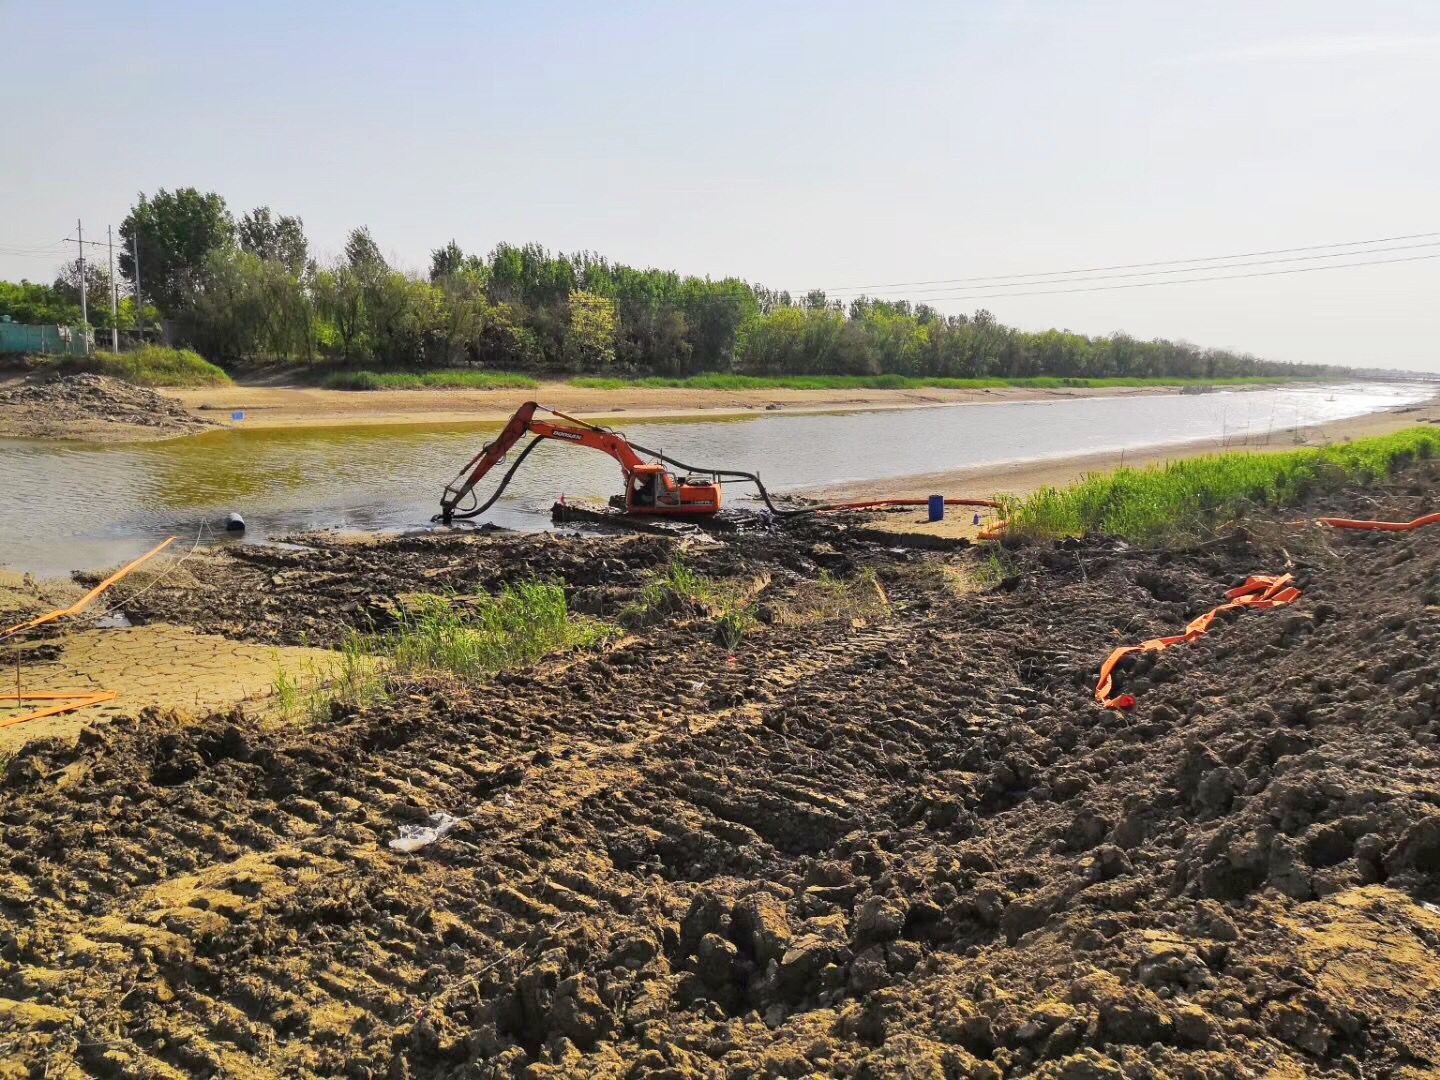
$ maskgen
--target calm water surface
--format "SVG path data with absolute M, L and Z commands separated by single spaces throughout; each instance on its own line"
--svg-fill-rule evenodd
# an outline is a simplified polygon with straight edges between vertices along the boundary
M 407 529 L 428 527 L 442 487 L 500 425 L 334 428 L 299 430 L 228 429 L 164 442 L 113 446 L 0 439 L 0 565 L 47 575 L 114 564 L 140 553 L 171 532 L 192 540 L 204 525 L 215 529 L 231 509 L 246 517 L 248 542 L 309 528 Z M 1432 390 L 1398 383 L 1305 388 L 944 406 L 911 410 L 815 415 L 774 413 L 714 420 L 616 422 L 631 438 L 692 464 L 758 471 L 774 492 L 846 481 L 880 479 L 964 467 L 1196 441 L 1289 439 L 1289 431 L 1427 399 Z M 538 529 L 549 526 L 548 508 L 557 497 L 605 497 L 620 490 L 619 466 L 604 454 L 545 442 L 529 458 L 487 519 L 511 528 Z

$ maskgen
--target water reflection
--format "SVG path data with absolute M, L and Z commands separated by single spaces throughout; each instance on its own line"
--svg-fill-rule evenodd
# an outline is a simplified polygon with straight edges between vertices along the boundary
M 166 442 L 111 446 L 0 439 L 0 564 L 44 574 L 113 563 L 141 551 L 170 531 L 189 536 L 235 509 L 245 516 L 251 541 L 307 528 L 393 529 L 423 527 L 435 511 L 440 488 L 500 425 L 493 424 L 221 431 Z M 1425 399 L 1430 391 L 1421 386 L 1364 385 L 1178 395 L 1078 398 L 825 415 L 763 415 L 619 424 L 633 439 L 692 464 L 758 470 L 774 491 L 970 466 L 1204 440 L 1220 446 L 1290 439 L 1290 431 Z M 558 497 L 606 497 L 619 489 L 618 465 L 603 455 L 549 442 L 537 448 L 488 518 L 507 527 L 534 529 L 548 526 L 548 507 Z

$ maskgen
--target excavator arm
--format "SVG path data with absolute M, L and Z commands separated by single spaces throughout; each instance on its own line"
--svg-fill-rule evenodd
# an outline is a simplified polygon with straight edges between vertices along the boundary
M 531 401 L 523 404 L 510 419 L 500 434 L 467 463 L 442 494 L 440 519 L 447 524 L 457 515 L 456 508 L 495 465 L 499 464 L 512 447 L 527 433 L 535 435 L 536 440 L 548 438 L 601 450 L 618 460 L 626 477 L 646 464 L 623 436 L 558 412 Z M 544 411 L 571 423 L 561 424 L 535 418 L 536 411 Z M 480 511 L 466 511 L 462 516 L 472 516 Z

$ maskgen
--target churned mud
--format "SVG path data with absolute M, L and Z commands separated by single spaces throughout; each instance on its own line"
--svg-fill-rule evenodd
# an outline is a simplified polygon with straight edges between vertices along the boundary
M 887 548 L 841 520 L 692 544 L 686 560 L 700 573 L 754 583 L 758 628 L 727 648 L 704 611 L 680 611 L 608 645 L 467 688 L 438 678 L 398 688 L 391 704 L 335 713 L 307 729 L 267 730 L 238 711 L 187 724 L 156 713 L 25 747 L 5 766 L 0 861 L 0 1075 L 96 1077 L 1055 1077 L 1433 1077 L 1440 1071 L 1440 795 L 1440 546 L 1434 534 L 1333 533 L 1262 520 L 1195 549 L 1154 552 L 1111 541 L 1070 542 L 986 556 Z M 527 574 L 565 582 L 581 611 L 615 613 L 676 550 L 668 538 L 438 537 L 219 552 L 129 602 L 126 612 L 251 642 L 328 643 L 347 625 L 383 623 L 404 591 L 488 588 Z M 1091 697 L 1098 663 L 1113 646 L 1174 631 L 1251 571 L 1296 573 L 1305 595 L 1284 610 L 1238 613 L 1196 643 L 1148 656 L 1120 677 L 1140 703 L 1131 713 L 1100 711 Z M 1327 497 L 1306 510 L 1410 518 L 1432 507 L 1439 470 L 1423 464 L 1390 484 Z M 822 571 L 842 581 L 873 570 L 881 603 L 854 610 L 809 605 Z M 462 819 L 445 839 L 409 855 L 386 846 L 401 828 L 440 811 Z
M 0 436 L 43 438 L 81 438 L 126 441 L 167 438 L 209 429 L 215 424 L 192 414 L 181 403 L 158 392 L 103 375 L 85 373 L 17 383 L 0 389 Z

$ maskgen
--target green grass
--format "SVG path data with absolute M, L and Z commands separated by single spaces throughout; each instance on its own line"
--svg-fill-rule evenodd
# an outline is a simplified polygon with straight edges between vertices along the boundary
M 286 722 L 318 723 L 330 718 L 336 705 L 356 708 L 388 699 L 385 663 L 365 649 L 361 635 L 350 633 L 343 643 L 338 658 L 327 662 L 306 661 L 297 675 L 293 674 L 278 661 L 272 688 L 277 710 Z
M 517 373 L 450 370 L 415 373 L 399 372 L 378 372 L 363 370 L 335 372 L 323 379 L 323 385 L 330 389 L 359 390 L 449 388 L 478 389 L 531 389 L 539 385 L 535 378 Z
M 713 579 L 697 573 L 680 558 L 674 558 L 642 587 L 639 598 L 620 611 L 620 623 L 631 628 L 647 627 L 675 615 L 693 615 L 706 617 L 712 625 L 717 642 L 731 651 L 758 625 L 750 589 L 743 582 Z
M 1223 522 L 1240 518 L 1256 508 L 1295 505 L 1312 493 L 1383 478 L 1411 460 L 1434 457 L 1440 450 L 1440 430 L 1416 428 L 1330 447 L 1275 453 L 1226 453 L 1184 460 L 1146 469 L 1124 469 L 1092 476 L 1068 488 L 1047 488 L 1007 503 L 1002 510 L 1014 535 L 1043 538 L 1106 534 L 1142 541 L 1189 536 Z
M 753 609 L 747 606 L 722 613 L 714 619 L 715 633 L 717 642 L 728 651 L 734 651 L 759 624 Z
M 777 614 L 777 622 L 799 624 L 821 621 L 841 621 L 868 620 L 884 616 L 889 610 L 889 600 L 873 569 L 865 567 L 849 578 L 836 577 L 827 570 L 822 570 L 817 580 L 795 585 Z
M 392 681 L 418 675 L 448 674 L 469 680 L 532 664 L 545 657 L 598 642 L 615 633 L 615 628 L 593 619 L 571 616 L 562 586 L 533 581 L 505 587 L 499 594 L 457 598 L 423 593 L 412 598 L 393 629 L 378 633 L 350 632 L 342 645 L 339 657 L 327 664 L 309 664 L 296 676 L 278 664 L 272 687 L 277 707 L 285 719 L 317 722 L 328 718 L 337 704 L 358 707 L 389 699 Z
M 532 664 L 544 657 L 598 642 L 614 631 L 599 621 L 570 615 L 563 587 L 555 584 L 533 581 L 505 587 L 499 594 L 462 598 L 422 595 L 414 598 L 395 629 L 363 639 L 366 647 L 384 658 L 392 674 L 446 673 L 472 678 Z
M 138 385 L 169 387 L 195 387 L 229 385 L 232 381 L 229 374 L 192 351 L 147 345 L 126 353 L 98 351 L 87 357 L 61 357 L 40 359 L 36 363 L 37 369 L 64 374 L 79 373 L 95 373 L 109 376 Z
M 697 573 L 678 557 L 669 562 L 644 585 L 637 600 L 627 605 L 620 613 L 621 623 L 631 627 L 647 626 L 673 614 L 688 611 L 692 612 L 718 605 L 719 588 L 716 582 Z
M 785 376 L 763 376 L 717 373 L 710 373 L 684 377 L 648 377 L 632 379 L 609 377 L 576 377 L 569 380 L 572 385 L 585 388 L 615 390 L 639 387 L 663 387 L 724 390 L 798 389 L 803 390 L 848 389 L 984 389 L 1023 387 L 1046 389 L 1065 388 L 1208 386 L 1256 384 L 1271 384 L 1285 380 L 1255 377 L 1211 379 L 1155 378 L 1090 378 L 1068 377 L 990 378 L 913 377 L 898 375 L 842 376 L 803 375 Z

